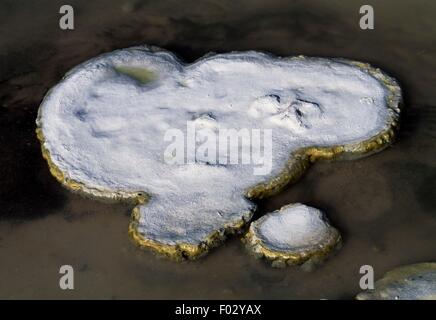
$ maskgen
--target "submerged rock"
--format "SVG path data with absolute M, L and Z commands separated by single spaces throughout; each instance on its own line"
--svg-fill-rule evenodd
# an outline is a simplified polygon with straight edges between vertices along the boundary
M 186 65 L 171 53 L 154 47 L 135 47 L 104 54 L 82 64 L 70 71 L 57 86 L 51 89 L 40 106 L 37 122 L 37 133 L 52 174 L 67 188 L 100 198 L 133 199 L 138 204 L 133 213 L 129 233 L 137 244 L 177 259 L 196 258 L 215 246 L 229 234 L 237 232 L 251 219 L 255 205 L 248 199 L 265 197 L 277 192 L 290 182 L 296 181 L 312 162 L 321 159 L 359 157 L 381 150 L 392 142 L 399 114 L 401 91 L 395 80 L 366 64 L 344 60 L 300 57 L 282 58 L 256 52 L 246 52 L 210 55 Z M 238 155 L 225 152 L 213 153 L 220 148 L 209 148 L 205 153 L 205 142 L 217 139 L 222 129 L 234 130 L 230 137 L 237 146 Z M 258 145 L 253 136 L 263 136 L 265 145 Z M 237 139 L 248 131 L 247 138 Z M 255 149 L 259 151 L 257 158 L 253 154 Z
M 273 266 L 298 265 L 307 262 L 317 262 L 321 261 L 340 243 L 341 239 L 339 232 L 329 224 L 324 214 L 318 209 L 297 203 L 285 206 L 278 210 L 267 214 L 251 224 L 249 230 L 244 239 L 249 250 L 257 257 L 262 257 L 270 261 Z
M 356 299 L 361 300 L 436 300 L 436 263 L 420 263 L 397 268 L 385 274 L 383 278 L 377 281 L 374 289 L 363 292 L 357 295 Z

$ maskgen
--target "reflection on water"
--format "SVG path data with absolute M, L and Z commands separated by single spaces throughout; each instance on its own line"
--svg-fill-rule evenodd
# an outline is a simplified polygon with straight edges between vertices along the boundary
M 0 258 L 0 298 L 290 298 L 352 298 L 358 291 L 359 267 L 364 264 L 372 265 L 378 278 L 389 269 L 403 264 L 436 260 L 436 151 L 435 58 L 436 42 L 435 1 L 366 1 L 375 8 L 375 31 L 362 31 L 358 27 L 360 1 L 211 0 L 207 1 L 69 1 L 76 10 L 76 30 L 67 32 L 58 30 L 58 2 L 45 0 L 20 2 L 5 0 L 0 3 L 0 138 L 3 151 L 0 163 Z M 47 89 L 55 84 L 69 68 L 102 52 L 143 43 L 156 45 L 172 50 L 190 62 L 210 51 L 222 51 L 257 49 L 284 55 L 340 56 L 370 62 L 386 70 L 399 79 L 404 87 L 407 105 L 398 142 L 391 148 L 379 154 L 354 162 L 316 164 L 301 181 L 275 197 L 261 202 L 259 215 L 289 203 L 298 201 L 324 209 L 334 225 L 340 229 L 344 237 L 344 247 L 322 267 L 308 273 L 297 268 L 275 269 L 248 256 L 237 238 L 232 239 L 200 261 L 179 264 L 154 257 L 151 253 L 137 249 L 127 237 L 127 228 L 131 207 L 123 204 L 111 205 L 83 198 L 65 190 L 51 177 L 41 156 L 34 132 L 37 108 Z M 58 288 L 59 268 L 63 264 L 71 264 L 76 270 L 75 291 L 65 292 Z

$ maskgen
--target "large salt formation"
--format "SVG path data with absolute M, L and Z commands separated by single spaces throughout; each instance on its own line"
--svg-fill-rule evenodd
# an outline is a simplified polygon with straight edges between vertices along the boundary
M 288 183 L 293 182 L 316 160 L 358 157 L 381 150 L 392 141 L 398 120 L 401 91 L 395 80 L 367 64 L 344 60 L 300 57 L 280 58 L 257 52 L 249 52 L 209 55 L 191 64 L 185 64 L 169 52 L 149 47 L 136 47 L 104 54 L 82 64 L 70 71 L 58 85 L 51 89 L 40 106 L 37 133 L 52 173 L 66 187 L 95 197 L 134 200 L 138 204 L 134 210 L 129 232 L 138 244 L 177 259 L 198 257 L 223 240 L 227 235 L 238 231 L 251 220 L 255 206 L 249 199 L 265 197 L 277 192 Z M 261 147 L 263 161 L 233 162 L 231 152 L 216 152 L 216 161 L 203 154 L 196 148 L 183 153 L 184 163 L 180 163 L 180 153 L 166 152 L 170 143 L 165 135 L 176 130 L 182 133 L 183 142 L 194 139 L 195 148 L 224 129 L 249 132 L 253 139 L 237 139 L 238 159 L 253 159 L 255 130 L 265 138 L 270 136 L 271 158 L 268 162 L 268 143 Z M 189 126 L 194 128 L 195 137 L 190 137 Z

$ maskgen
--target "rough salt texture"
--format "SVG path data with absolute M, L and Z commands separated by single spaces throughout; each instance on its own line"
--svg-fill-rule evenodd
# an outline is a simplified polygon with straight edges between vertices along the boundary
M 149 203 L 140 205 L 134 217 L 133 232 L 137 241 L 155 248 L 159 245 L 176 248 L 183 245 L 205 248 L 211 246 L 212 238 L 222 238 L 230 229 L 236 229 L 251 218 L 254 205 L 244 197 L 252 186 L 269 182 L 281 175 L 295 152 L 305 147 L 351 146 L 346 152 L 353 153 L 356 144 L 375 137 L 390 129 L 398 117 L 398 105 L 401 98 L 400 89 L 394 80 L 367 65 L 341 60 L 314 58 L 280 58 L 257 52 L 248 52 L 210 55 L 192 64 L 184 64 L 171 53 L 151 47 L 136 47 L 104 54 L 80 65 L 71 71 L 47 95 L 41 105 L 37 122 L 44 152 L 54 174 L 68 187 L 100 197 L 138 199 L 138 194 L 149 194 Z M 169 165 L 164 157 L 164 152 L 170 142 L 163 141 L 166 129 L 179 128 L 186 134 L 186 121 L 193 121 L 198 129 L 206 127 L 216 132 L 220 128 L 272 129 L 272 171 L 265 175 L 254 175 L 252 170 L 260 165 L 211 165 L 198 156 L 194 163 L 183 165 Z M 391 141 L 386 138 L 376 149 Z M 196 138 L 201 142 L 201 135 Z
M 389 272 L 380 280 L 375 283 L 375 289 L 360 293 L 356 298 L 360 300 L 436 300 L 436 263 L 421 263 L 397 268 Z
M 278 210 L 267 214 L 258 220 L 252 223 L 246 237 L 247 241 L 248 247 L 256 256 L 263 257 L 273 262 L 273 265 L 300 264 L 314 258 L 324 258 L 340 241 L 340 236 L 337 230 L 331 226 L 324 215 L 320 210 L 297 203 L 285 206 Z

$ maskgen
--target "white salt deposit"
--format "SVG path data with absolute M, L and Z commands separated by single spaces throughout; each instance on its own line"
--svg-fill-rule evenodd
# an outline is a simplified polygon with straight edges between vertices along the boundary
M 330 146 L 357 143 L 371 138 L 388 129 L 397 117 L 400 92 L 396 82 L 375 69 L 364 68 L 343 60 L 312 58 L 280 58 L 257 52 L 232 53 L 207 56 L 192 64 L 185 64 L 168 52 L 148 47 L 136 47 L 104 54 L 82 64 L 68 73 L 63 80 L 50 91 L 41 105 L 37 123 L 44 137 L 44 148 L 49 152 L 52 163 L 68 178 L 86 187 L 82 191 L 110 197 L 114 194 L 143 192 L 150 195 L 150 202 L 140 206 L 136 231 L 142 238 L 166 245 L 190 244 L 197 245 L 203 242 L 215 231 L 222 231 L 243 220 L 250 220 L 254 205 L 243 196 L 249 188 L 259 183 L 269 181 L 280 174 L 294 151 L 307 146 Z M 194 121 L 198 127 L 246 129 L 272 129 L 272 171 L 265 176 L 253 175 L 253 165 L 209 165 L 203 161 L 182 165 L 170 165 L 164 158 L 164 152 L 169 143 L 164 141 L 165 130 L 176 128 L 186 132 L 186 121 Z M 298 243 L 303 245 L 306 238 L 300 237 Z
M 338 231 L 330 225 L 323 213 L 320 210 L 297 203 L 282 207 L 281 209 L 267 214 L 251 224 L 250 228 L 245 237 L 248 249 L 256 256 L 265 258 L 271 262 L 273 266 L 280 267 L 306 263 L 305 266 L 311 266 L 324 260 L 328 255 L 340 242 L 341 238 Z
M 306 206 L 302 204 L 292 204 L 284 207 L 280 210 L 268 214 L 251 224 L 251 228 L 261 242 L 263 247 L 271 250 L 289 253 L 296 253 L 305 251 L 322 246 L 324 243 L 329 242 L 333 235 L 338 235 L 337 231 L 331 227 L 321 211 L 315 208 Z

